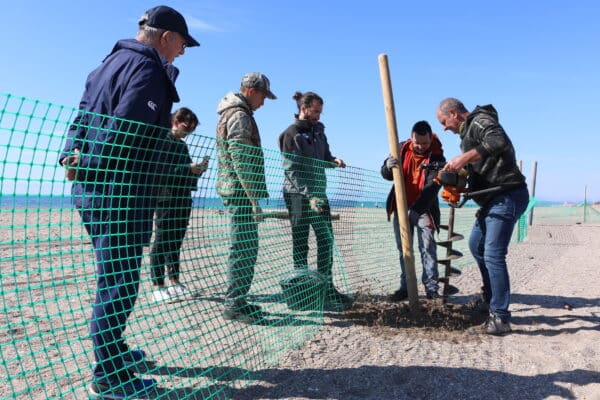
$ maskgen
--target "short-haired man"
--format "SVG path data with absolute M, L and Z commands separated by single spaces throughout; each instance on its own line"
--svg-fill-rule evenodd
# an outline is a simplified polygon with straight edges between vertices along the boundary
M 419 249 L 422 262 L 422 282 L 428 299 L 440 299 L 438 278 L 437 251 L 434 233 L 439 230 L 440 220 L 440 213 L 438 195 L 440 187 L 434 180 L 437 171 L 421 168 L 422 164 L 445 162 L 441 143 L 437 135 L 433 133 L 430 124 L 425 121 L 419 121 L 413 125 L 410 139 L 399 144 L 398 153 L 400 157 L 400 162 L 391 156 L 386 159 L 381 168 L 381 175 L 388 180 L 393 180 L 392 167 L 401 166 L 403 171 L 411 235 L 416 227 Z M 396 207 L 395 190 L 393 186 L 387 198 L 387 208 L 388 219 L 393 213 L 393 224 L 397 247 L 400 253 L 400 264 L 401 268 L 400 287 L 391 297 L 393 301 L 402 301 L 408 298 L 405 263 L 402 251 L 402 246 L 400 230 L 398 224 L 398 213 Z
M 263 105 L 265 98 L 276 99 L 275 95 L 271 92 L 269 79 L 261 72 L 252 72 L 243 76 L 238 94 L 229 92 L 219 103 L 217 111 L 220 116 L 217 126 L 217 145 L 218 167 L 217 190 L 230 216 L 230 248 L 228 264 L 228 285 L 223 316 L 226 319 L 252 323 L 261 321 L 264 316 L 259 306 L 246 302 L 246 296 L 250 289 L 254 274 L 254 269 L 258 254 L 258 224 L 262 218 L 262 211 L 258 200 L 268 197 L 265 176 L 264 157 L 258 128 L 252 113 Z
M 469 248 L 479 267 L 483 282 L 483 306 L 489 309 L 489 317 L 485 324 L 476 330 L 484 333 L 498 335 L 511 331 L 509 306 L 510 302 L 510 287 L 506 256 L 515 224 L 527 208 L 529 196 L 525 179 L 517 166 L 514 148 L 509 138 L 498 121 L 498 113 L 492 105 L 478 106 L 470 113 L 459 99 L 447 98 L 440 102 L 437 111 L 437 119 L 445 129 L 460 135 L 462 153 L 449 161 L 443 170 L 454 172 L 466 167 L 469 173 L 469 190 L 473 192 L 492 189 L 472 198 L 480 207 L 469 240 Z
M 92 396 L 102 398 L 137 398 L 155 387 L 156 380 L 137 378 L 127 366 L 144 361 L 145 353 L 141 350 L 129 349 L 123 338 L 123 332 L 138 295 L 143 247 L 149 243 L 152 230 L 152 219 L 155 203 L 156 176 L 161 170 L 158 157 L 168 130 L 155 127 L 169 128 L 172 105 L 180 100 L 174 84 L 179 71 L 172 64 L 177 56 L 184 54 L 185 48 L 200 45 L 189 34 L 186 23 L 182 15 L 170 7 L 158 6 L 149 10 L 140 18 L 136 39 L 119 40 L 111 52 L 96 69 L 89 74 L 78 114 L 69 130 L 65 146 L 59 158 L 60 164 L 67 168 L 67 178 L 74 181 L 72 188 L 73 201 L 91 238 L 96 257 L 97 277 L 96 295 L 90 322 L 90 328 L 96 361 L 89 391 Z

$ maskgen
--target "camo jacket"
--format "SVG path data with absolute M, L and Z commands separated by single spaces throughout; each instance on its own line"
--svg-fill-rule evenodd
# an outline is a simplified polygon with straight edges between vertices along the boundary
M 256 200 L 268 197 L 265 176 L 264 157 L 258 128 L 253 116 L 253 112 L 244 96 L 240 94 L 228 93 L 219 103 L 217 111 L 220 116 L 217 126 L 217 146 L 218 172 L 216 185 L 217 193 L 224 198 L 238 198 L 243 197 Z

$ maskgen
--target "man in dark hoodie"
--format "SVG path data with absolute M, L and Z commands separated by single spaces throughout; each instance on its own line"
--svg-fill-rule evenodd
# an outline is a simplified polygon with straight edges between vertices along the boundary
M 445 162 L 441 143 L 427 121 L 419 121 L 413 125 L 411 139 L 399 144 L 399 153 L 401 162 L 390 156 L 384 162 L 381 168 L 382 177 L 388 180 L 393 180 L 392 168 L 401 165 L 403 169 L 410 227 L 411 233 L 416 228 L 423 269 L 422 274 L 422 281 L 428 299 L 440 299 L 438 278 L 437 251 L 434 234 L 439 229 L 440 219 L 439 201 L 437 197 L 440 187 L 434 180 L 437 172 L 433 170 L 427 170 L 420 167 L 425 163 L 441 163 Z M 387 207 L 388 219 L 393 213 L 393 224 L 397 247 L 400 253 L 400 261 L 401 271 L 400 288 L 390 297 L 394 301 L 402 301 L 408 298 L 406 275 L 400 231 L 398 224 L 398 214 L 396 208 L 396 198 L 393 186 L 387 198 Z
M 483 282 L 483 295 L 480 304 L 480 309 L 489 309 L 489 318 L 476 332 L 498 335 L 511 331 L 509 306 L 510 302 L 510 288 L 506 257 L 514 226 L 527 207 L 529 196 L 524 177 L 517 166 L 514 148 L 509 138 L 499 123 L 497 112 L 492 105 L 478 106 L 471 112 L 466 109 L 462 102 L 454 98 L 443 99 L 437 109 L 437 119 L 444 128 L 460 135 L 462 154 L 455 157 L 446 164 L 444 170 L 454 172 L 466 167 L 469 173 L 468 187 L 471 192 L 491 189 L 472 198 L 480 206 L 469 241 L 469 246 L 480 270 Z
M 97 274 L 97 289 L 90 322 L 90 328 L 96 361 L 89 393 L 96 398 L 137 398 L 155 387 L 156 380 L 137 378 L 128 367 L 143 361 L 146 354 L 141 350 L 129 349 L 122 336 L 129 316 L 137 298 L 140 280 L 140 266 L 144 246 L 148 245 L 152 230 L 152 217 L 156 202 L 156 189 L 159 185 L 161 151 L 167 138 L 172 104 L 180 101 L 174 84 L 179 71 L 172 64 L 177 56 L 184 54 L 185 48 L 200 44 L 189 35 L 186 23 L 182 15 L 170 7 L 158 6 L 149 10 L 140 18 L 136 39 L 119 40 L 109 55 L 88 76 L 78 113 L 68 132 L 66 143 L 58 161 L 66 168 L 68 180 L 73 180 L 72 193 L 74 204 L 80 214 L 95 251 Z

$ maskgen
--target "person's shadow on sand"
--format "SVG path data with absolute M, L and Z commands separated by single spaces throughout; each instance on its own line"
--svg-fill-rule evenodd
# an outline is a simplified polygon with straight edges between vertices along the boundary
M 514 312 L 511 321 L 514 333 L 528 335 L 533 335 L 554 336 L 566 333 L 574 333 L 585 330 L 596 331 L 600 331 L 600 298 L 589 298 L 543 295 L 511 294 L 511 303 L 514 305 L 521 305 L 532 306 L 526 310 L 531 310 L 535 315 L 522 315 L 518 312 Z M 535 313 L 535 309 L 545 309 L 561 309 L 565 311 L 560 315 L 546 315 L 542 313 Z M 581 310 L 583 308 L 589 308 L 596 307 L 597 311 Z M 565 325 L 574 323 L 578 326 L 566 327 Z M 536 328 L 545 325 L 553 328 Z
M 493 371 L 486 371 L 473 368 L 450 368 L 434 366 L 363 366 L 355 368 L 342 368 L 331 370 L 309 368 L 298 370 L 272 368 L 255 371 L 234 367 L 221 367 L 191 368 L 158 366 L 153 368 L 152 374 L 188 378 L 206 378 L 212 380 L 210 385 L 202 387 L 159 388 L 158 393 L 162 399 L 227 399 L 238 400 L 301 398 L 312 399 L 377 400 L 392 399 L 428 400 L 443 399 L 541 399 L 553 397 L 564 399 L 577 399 L 576 394 L 568 388 L 572 385 L 582 386 L 600 383 L 600 372 L 579 369 L 532 376 L 525 376 Z M 233 381 L 238 386 L 246 386 L 242 388 L 231 387 Z
M 567 388 L 572 384 L 581 386 L 600 382 L 600 372 L 584 370 L 576 370 L 530 376 L 525 376 L 493 371 L 485 371 L 472 368 L 450 368 L 431 366 L 400 367 L 396 366 L 362 366 L 355 368 L 343 368 L 334 370 L 306 369 L 295 371 L 283 369 L 262 370 L 258 372 L 258 378 L 266 384 L 255 384 L 231 392 L 231 398 L 236 400 L 265 398 L 270 399 L 292 398 L 362 400 L 373 399 L 409 399 L 413 400 L 448 399 L 542 399 L 556 396 L 563 399 L 575 399 L 576 395 Z

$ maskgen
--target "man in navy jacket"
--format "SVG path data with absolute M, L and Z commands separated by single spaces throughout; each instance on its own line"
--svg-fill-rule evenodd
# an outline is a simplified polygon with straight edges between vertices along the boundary
M 160 183 L 160 151 L 170 126 L 170 115 L 173 103 L 180 101 L 174 84 L 179 71 L 172 64 L 176 57 L 184 54 L 185 48 L 200 45 L 189 35 L 186 22 L 182 15 L 170 7 L 158 6 L 147 11 L 139 21 L 139 29 L 135 39 L 120 40 L 98 68 L 89 74 L 76 118 L 70 128 L 59 162 L 66 168 L 67 178 L 73 181 L 72 191 L 73 201 L 91 238 L 95 253 L 97 272 L 97 290 L 90 323 L 90 328 L 96 361 L 89 390 L 92 396 L 114 398 L 118 396 L 135 398 L 155 387 L 155 380 L 136 378 L 128 367 L 145 359 L 144 351 L 129 349 L 122 335 L 138 294 L 142 253 L 151 236 L 156 189 Z

